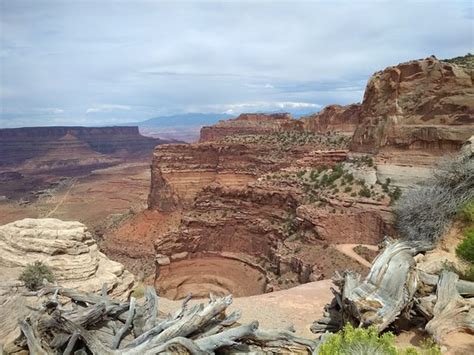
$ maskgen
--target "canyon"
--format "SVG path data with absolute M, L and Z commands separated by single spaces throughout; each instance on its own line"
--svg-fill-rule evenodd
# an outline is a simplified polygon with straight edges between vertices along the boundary
M 62 128 L 40 131 L 56 139 L 32 138 L 32 144 L 19 149 L 19 137 L 30 137 L 30 130 L 0 132 L 7 142 L 1 155 L 7 157 L 6 151 L 16 152 L 3 160 L 2 187 L 6 191 L 23 179 L 34 185 L 37 174 L 55 187 L 24 204 L 11 204 L 26 195 L 20 191 L 15 194 L 0 191 L 10 202 L 0 201 L 1 223 L 14 222 L 0 228 L 3 245 L 12 242 L 2 230 L 21 234 L 18 229 L 28 229 L 34 222 L 28 220 L 12 222 L 23 217 L 50 217 L 78 220 L 89 227 L 90 233 L 83 224 L 59 225 L 58 230 L 80 230 L 75 236 L 93 249 L 89 253 L 103 253 L 133 273 L 137 284 L 152 285 L 169 308 L 192 293 L 194 298 L 204 298 L 210 293 L 220 296 L 232 293 L 240 307 L 254 309 L 251 305 L 259 303 L 283 317 L 298 318 L 290 314 L 296 305 L 275 305 L 289 295 L 309 304 L 307 293 L 321 298 L 319 307 L 330 300 L 333 276 L 351 269 L 364 276 L 368 273 L 372 259 L 382 247 L 385 236 L 398 237 L 392 206 L 404 191 L 428 177 L 436 164 L 457 152 L 474 133 L 474 92 L 472 68 L 430 57 L 393 66 L 376 73 L 369 79 L 362 103 L 344 106 L 330 105 L 317 113 L 294 120 L 288 113 L 247 113 L 201 129 L 199 143 L 187 144 L 137 138 L 138 130 L 126 127 L 118 128 L 110 142 L 105 129 Z M 305 334 L 311 320 L 297 319 L 298 334 Z M 80 157 L 63 162 L 64 152 L 78 152 Z M 61 224 L 56 220 L 46 220 L 50 225 Z M 85 168 L 88 172 L 82 176 L 75 176 Z M 153 146 L 151 165 L 147 159 Z M 125 289 L 132 289 L 131 284 L 125 281 Z M 61 181 L 50 176 L 61 176 Z
M 351 269 L 363 273 L 367 271 L 366 264 L 343 253 L 344 245 L 377 245 L 385 235 L 396 235 L 390 206 L 403 191 L 425 179 L 441 157 L 458 151 L 474 130 L 474 124 L 472 72 L 463 67 L 431 57 L 401 64 L 376 73 L 369 79 L 362 104 L 343 106 L 332 105 L 315 114 L 296 120 L 288 114 L 246 114 L 201 129 L 200 143 L 184 145 L 167 145 L 156 148 L 153 156 L 150 194 L 148 198 L 149 213 L 159 213 L 161 222 L 168 215 L 174 216 L 174 224 L 158 233 L 142 230 L 144 238 L 154 245 L 155 265 L 154 285 L 159 292 L 170 298 L 184 298 L 189 291 L 204 294 L 210 291 L 224 294 L 228 292 L 244 296 L 294 287 L 299 284 L 331 277 L 333 273 Z M 122 253 L 133 259 L 145 253 L 133 247 Z M 245 278 L 255 287 L 251 290 L 246 289 Z M 152 271 L 151 254 L 146 268 Z
M 149 176 L 148 161 L 155 146 L 171 142 L 165 140 L 146 137 L 140 135 L 137 127 L 36 127 L 32 128 L 0 129 L 0 223 L 7 223 L 23 217 L 59 217 L 71 220 L 79 220 L 93 229 L 115 214 L 121 214 L 130 209 L 143 208 L 149 188 Z M 117 189 L 122 193 L 117 195 Z

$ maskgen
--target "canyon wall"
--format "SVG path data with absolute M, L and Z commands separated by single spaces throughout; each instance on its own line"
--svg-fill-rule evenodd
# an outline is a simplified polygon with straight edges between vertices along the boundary
M 151 188 L 148 201 L 149 208 L 164 211 L 173 211 L 179 206 L 190 207 L 197 193 L 207 186 L 214 183 L 232 187 L 242 187 L 265 173 L 282 169 L 296 163 L 298 159 L 313 161 L 314 165 L 330 163 L 332 158 L 337 161 L 338 157 L 330 153 L 326 155 L 315 153 L 314 147 L 307 145 L 296 145 L 283 148 L 275 144 L 206 143 L 184 145 L 168 145 L 158 146 L 155 150 L 151 170 Z
M 30 128 L 22 128 L 0 129 L 0 167 L 5 166 L 18 165 L 29 159 L 40 157 L 48 153 L 51 149 L 55 149 L 58 144 L 64 144 L 68 142 L 63 137 L 69 138 L 71 142 L 75 144 L 79 141 L 86 145 L 93 151 L 100 154 L 114 155 L 118 157 L 137 156 L 150 154 L 155 146 L 159 144 L 167 143 L 167 141 L 143 136 L 139 134 L 138 127 L 98 127 L 94 128 L 88 127 L 34 127 Z
M 203 127 L 200 134 L 200 142 L 216 141 L 228 136 L 243 135 L 255 135 L 268 134 L 278 132 L 294 130 L 299 131 L 303 130 L 303 126 L 302 122 L 293 119 L 289 113 L 276 113 L 272 114 L 254 113 L 256 114 L 246 113 L 238 116 L 237 118 L 233 119 L 219 121 L 216 125 Z
M 360 110 L 361 106 L 358 104 L 353 104 L 345 106 L 337 105 L 331 105 L 327 106 L 317 113 L 305 116 L 301 118 L 305 129 L 314 132 L 336 132 L 351 135 L 353 134 L 359 123 Z
M 336 271 L 342 272 L 347 268 L 366 272 L 363 266 L 341 254 L 335 244 L 353 243 L 376 244 L 381 241 L 382 235 L 393 234 L 392 217 L 387 199 L 377 200 L 350 196 L 341 192 L 334 196 L 329 192 L 320 191 L 324 205 L 311 200 L 302 183 L 301 173 L 306 169 L 298 168 L 267 174 L 243 187 L 234 187 L 214 185 L 206 187 L 198 193 L 191 207 L 184 211 L 179 226 L 174 230 L 159 236 L 154 243 L 157 256 L 157 270 L 155 286 L 159 291 L 173 298 L 184 298 L 187 292 L 201 290 L 218 292 L 218 288 L 207 289 L 207 285 L 228 285 L 219 292 L 243 292 L 247 295 L 262 292 L 262 285 L 255 280 L 265 280 L 263 291 L 268 291 L 290 287 L 313 280 L 329 277 Z M 253 286 L 245 290 L 238 286 L 243 277 L 248 277 Z M 346 158 L 341 153 L 338 158 L 326 163 L 325 170 Z M 196 267 L 201 271 L 199 275 L 190 278 Z M 237 272 L 240 267 L 241 275 Z
M 472 70 L 450 63 L 438 60 L 434 56 L 425 59 L 412 61 L 393 66 L 376 73 L 369 80 L 360 109 L 360 122 L 354 134 L 351 147 L 353 151 L 375 153 L 388 149 L 415 150 L 428 151 L 438 154 L 444 154 L 449 151 L 454 152 L 469 138 L 474 130 L 474 88 L 473 83 L 474 75 Z

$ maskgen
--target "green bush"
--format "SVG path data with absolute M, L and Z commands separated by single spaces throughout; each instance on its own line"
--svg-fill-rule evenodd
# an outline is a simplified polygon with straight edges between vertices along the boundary
M 359 192 L 359 196 L 369 198 L 371 197 L 371 192 L 369 188 L 368 189 L 366 185 L 363 185 L 362 189 Z
M 39 261 L 35 261 L 33 264 L 29 264 L 22 273 L 19 278 L 19 280 L 24 282 L 25 286 L 26 287 L 31 290 L 37 290 L 43 286 L 43 280 L 45 279 L 49 282 L 54 282 L 54 277 L 51 271 L 48 266 Z
M 396 201 L 401 197 L 402 193 L 401 189 L 398 187 L 397 187 L 389 192 L 390 202 L 392 204 Z
M 461 258 L 471 263 L 474 263 L 474 227 L 465 230 L 464 235 L 465 237 L 461 243 L 457 246 L 456 250 L 456 254 Z
M 341 332 L 329 336 L 329 338 L 320 346 L 318 354 L 323 355 L 369 354 L 374 355 L 397 355 L 398 353 L 397 349 L 394 344 L 395 336 L 389 332 L 379 336 L 377 329 L 375 327 L 363 328 L 355 328 L 348 323 Z
M 468 222 L 474 222 L 474 201 L 469 201 L 469 202 L 462 206 L 459 212 L 460 217 L 465 221 Z
M 373 326 L 366 328 L 354 328 L 351 324 L 346 324 L 343 330 L 335 334 L 331 334 L 321 345 L 318 350 L 318 355 L 357 355 L 361 354 L 380 355 L 441 355 L 441 351 L 434 341 L 428 340 L 422 343 L 420 351 L 412 347 L 405 349 L 398 349 L 395 345 L 395 336 L 389 332 L 379 335 L 377 329 Z

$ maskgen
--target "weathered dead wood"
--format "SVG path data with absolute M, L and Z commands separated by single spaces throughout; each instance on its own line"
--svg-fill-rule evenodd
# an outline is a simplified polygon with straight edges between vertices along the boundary
M 118 332 L 114 338 L 112 345 L 112 349 L 117 349 L 119 346 L 121 340 L 124 335 L 129 329 L 132 323 L 134 315 L 135 315 L 135 306 L 136 300 L 133 296 L 130 301 L 129 310 L 126 322 L 123 326 Z
M 21 322 L 20 320 L 20 327 L 23 334 L 25 335 L 28 346 L 29 351 L 34 354 L 43 355 L 47 355 L 51 353 L 52 352 L 48 352 L 48 350 L 44 349 L 41 343 L 40 339 L 38 339 L 36 334 L 34 332 L 32 327 L 26 320 L 22 320 Z
M 418 252 L 426 250 L 426 245 L 411 241 L 390 241 L 383 252 L 376 258 L 367 277 L 361 282 L 358 274 L 346 272 L 343 277 L 337 274 L 334 283 L 339 287 L 339 291 L 333 290 L 334 298 L 330 305 L 326 306 L 324 316 L 312 325 L 311 330 L 315 333 L 333 332 L 339 330 L 347 321 L 356 326 L 364 326 L 375 325 L 379 331 L 384 330 L 398 318 L 410 319 L 415 318 L 417 322 L 424 319 L 426 323 L 426 330 L 430 333 L 439 341 L 442 336 L 454 330 L 465 330 L 474 332 L 474 299 L 461 297 L 474 295 L 474 282 L 459 280 L 455 273 L 444 272 L 441 276 L 429 274 L 416 268 L 416 262 L 414 257 Z
M 240 317 L 240 312 L 235 312 L 225 317 L 225 311 L 232 301 L 232 296 L 220 297 L 212 296 L 208 304 L 198 304 L 188 307 L 190 297 L 184 300 L 181 309 L 164 319 L 158 319 L 157 312 L 158 297 L 152 288 L 147 290 L 144 305 L 136 307 L 136 302 L 133 297 L 129 303 L 120 303 L 108 297 L 105 285 L 100 296 L 82 294 L 74 290 L 64 289 L 56 286 L 43 292 L 64 296 L 68 295 L 70 299 L 76 301 L 78 306 L 65 308 L 54 297 L 33 312 L 29 319 L 22 322 L 22 333 L 24 337 L 24 347 L 28 347 L 32 353 L 47 354 L 56 352 L 70 354 L 79 349 L 84 353 L 112 355 L 134 355 L 168 353 L 209 354 L 219 350 L 232 351 L 244 346 L 257 352 L 297 352 L 309 353 L 315 348 L 316 342 L 296 337 L 290 331 L 271 331 L 267 332 L 259 330 L 257 321 L 244 325 L 235 324 Z
M 79 333 L 78 332 L 74 332 L 70 338 L 65 350 L 64 349 L 63 355 L 70 355 L 79 337 Z
M 458 280 L 456 283 L 456 289 L 459 295 L 471 297 L 474 296 L 474 282 L 467 281 L 463 280 Z M 421 282 L 426 285 L 436 287 L 439 281 L 440 276 L 427 273 L 421 270 L 418 270 L 418 275 Z
M 158 297 L 154 288 L 149 286 L 145 290 L 145 301 L 143 306 L 138 306 L 136 310 L 136 314 L 133 323 L 133 327 L 135 336 L 137 337 L 155 327 L 157 321 L 158 305 Z
M 208 353 L 212 353 L 217 349 L 226 346 L 232 346 L 236 344 L 235 341 L 242 338 L 247 337 L 254 335 L 258 327 L 258 322 L 255 321 L 249 324 L 240 326 L 223 331 L 223 332 L 199 339 L 195 341 L 196 345 L 202 350 Z
M 427 324 L 425 328 L 437 341 L 440 341 L 444 335 L 450 332 L 458 330 L 474 332 L 474 301 L 471 299 L 465 299 L 460 296 L 457 290 L 456 284 L 458 280 L 458 275 L 452 272 L 444 271 L 439 278 L 436 295 L 436 303 L 433 309 L 433 318 Z

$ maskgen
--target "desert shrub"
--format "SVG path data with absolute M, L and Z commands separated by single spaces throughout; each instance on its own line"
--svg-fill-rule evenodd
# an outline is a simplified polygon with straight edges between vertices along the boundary
M 387 178 L 385 182 L 381 184 L 382 188 L 382 189 L 385 193 L 389 193 L 389 186 L 391 182 L 391 179 L 389 178 Z
M 377 329 L 375 327 L 363 328 L 355 328 L 348 323 L 341 332 L 329 336 L 327 340 L 320 346 L 318 354 L 321 355 L 335 355 L 358 354 L 385 355 L 397 355 L 398 353 L 396 346 L 394 344 L 395 336 L 391 333 L 388 332 L 379 336 Z
M 474 201 L 469 201 L 461 207 L 459 211 L 459 215 L 462 220 L 466 222 L 474 222 Z
M 347 193 L 352 191 L 352 187 L 351 186 L 347 186 L 346 188 L 345 186 L 344 192 Z
M 45 279 L 49 282 L 54 282 L 54 277 L 49 267 L 40 261 L 36 261 L 32 264 L 29 264 L 20 275 L 19 280 L 23 282 L 28 289 L 33 290 L 37 290 L 43 286 L 43 280 Z
M 297 175 L 298 178 L 302 178 L 303 176 L 304 174 L 305 176 L 306 171 L 304 170 L 300 170 L 302 171 L 298 171 L 296 175 Z
M 390 203 L 392 204 L 396 201 L 401 197 L 402 193 L 401 189 L 398 187 L 394 187 L 396 188 L 392 190 L 388 193 L 390 198 Z
M 344 179 L 349 183 L 351 183 L 354 179 L 353 175 L 350 173 L 345 173 L 343 176 Z
M 433 243 L 437 241 L 444 233 L 461 207 L 474 198 L 474 159 L 467 155 L 462 155 L 443 163 L 439 167 L 434 173 L 434 178 L 430 180 L 423 186 L 416 187 L 401 196 L 394 208 L 397 216 L 397 226 L 402 236 L 409 240 L 418 240 Z
M 362 189 L 359 192 L 359 196 L 369 198 L 371 197 L 371 192 L 369 188 L 368 189 L 366 185 L 363 185 Z
M 474 263 L 474 227 L 470 228 L 468 228 L 464 233 L 464 238 L 462 242 L 457 246 L 456 250 L 456 254 L 461 258 L 471 263 Z
M 373 326 L 366 328 L 354 328 L 351 324 L 346 324 L 342 331 L 328 336 L 321 345 L 318 350 L 318 355 L 364 355 L 368 354 L 373 355 L 441 355 L 440 349 L 433 340 L 429 339 L 422 342 L 420 350 L 412 347 L 405 349 L 400 349 L 395 346 L 395 336 L 390 332 L 379 335 L 377 329 Z

